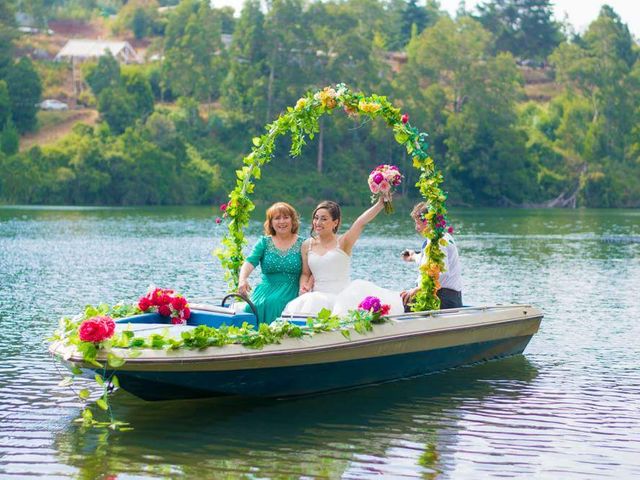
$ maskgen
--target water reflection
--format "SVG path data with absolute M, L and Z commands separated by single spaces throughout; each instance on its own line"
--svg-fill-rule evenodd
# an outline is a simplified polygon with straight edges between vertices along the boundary
M 136 426 L 133 432 L 114 433 L 80 432 L 81 428 L 71 422 L 54 440 L 60 462 L 78 468 L 80 478 L 98 478 L 102 475 L 122 473 L 197 478 L 214 478 L 223 472 L 264 478 L 293 477 L 334 478 L 383 474 L 394 475 L 407 474 L 428 478 L 452 467 L 446 452 L 455 448 L 459 417 L 483 404 L 506 401 L 515 402 L 526 393 L 539 372 L 523 355 L 512 358 L 423 377 L 326 395 L 278 400 L 208 400 L 177 402 L 143 402 L 123 392 L 118 392 L 113 401 L 116 417 Z

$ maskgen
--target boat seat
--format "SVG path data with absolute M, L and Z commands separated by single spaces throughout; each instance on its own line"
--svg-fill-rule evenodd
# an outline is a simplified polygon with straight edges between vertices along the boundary
M 190 303 L 189 306 L 192 310 L 198 310 L 216 313 L 228 314 L 232 315 L 238 312 L 233 306 L 229 307 L 223 307 L 225 306 L 206 304 L 194 303 Z

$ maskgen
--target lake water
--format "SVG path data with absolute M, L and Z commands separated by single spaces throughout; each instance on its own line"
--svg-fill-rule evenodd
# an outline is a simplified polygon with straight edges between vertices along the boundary
M 465 304 L 532 303 L 545 310 L 543 324 L 523 355 L 418 378 L 331 394 L 284 400 L 209 400 L 147 403 L 119 390 L 111 397 L 117 419 L 132 422 L 134 432 L 84 431 L 74 422 L 82 408 L 70 388 L 59 387 L 60 368 L 46 353 L 46 341 L 61 315 L 78 313 L 87 303 L 134 301 L 152 284 L 183 292 L 189 299 L 219 295 L 225 289 L 218 263 L 210 254 L 225 230 L 212 222 L 216 212 L 207 208 L 117 209 L 0 207 L 0 478 L 81 478 L 85 479 L 196 478 L 414 478 L 465 479 L 506 478 L 640 478 L 640 210 L 522 210 L 472 209 L 451 211 L 463 264 Z M 370 225 L 354 251 L 354 275 L 399 289 L 410 286 L 416 272 L 398 258 L 401 249 L 421 245 L 406 214 L 382 218 Z M 249 230 L 251 244 L 261 230 L 257 220 Z M 348 210 L 345 219 L 352 220 L 358 212 Z

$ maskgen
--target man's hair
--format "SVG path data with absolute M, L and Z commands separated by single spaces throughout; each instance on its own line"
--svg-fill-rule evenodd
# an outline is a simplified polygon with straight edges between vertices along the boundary
M 414 206 L 411 212 L 411 217 L 415 220 L 424 220 L 423 215 L 427 213 L 429 211 L 430 207 L 429 203 L 424 201 L 419 203 Z

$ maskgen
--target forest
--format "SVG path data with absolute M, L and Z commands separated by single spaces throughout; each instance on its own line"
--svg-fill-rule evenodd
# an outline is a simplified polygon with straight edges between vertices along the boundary
M 551 0 L 487 0 L 471 11 L 462 6 L 452 17 L 434 0 L 419 3 L 415 0 L 269 0 L 264 8 L 258 0 L 247 0 L 239 13 L 228 7 L 217 9 L 204 0 L 161 1 L 153 0 L 6 0 L 0 3 L 0 201 L 7 204 L 131 205 L 216 204 L 224 201 L 254 137 L 308 91 L 343 82 L 353 91 L 383 95 L 410 117 L 410 123 L 429 134 L 429 152 L 444 175 L 449 205 L 531 207 L 640 207 L 640 47 L 620 16 L 606 4 L 584 32 L 575 32 L 571 25 L 554 20 Z M 256 198 L 266 201 L 282 200 L 310 204 L 325 198 L 352 205 L 368 202 L 367 174 L 380 163 L 396 164 L 406 176 L 399 195 L 412 201 L 418 196 L 411 161 L 396 143 L 387 125 L 336 112 L 320 121 L 319 132 L 294 159 L 284 139 L 256 188 Z M 67 136 L 53 143 L 20 150 L 21 135 L 38 129 L 38 106 L 44 94 L 71 67 L 34 55 L 33 41 L 19 30 L 16 13 L 28 14 L 42 30 L 56 19 L 106 22 L 114 38 L 129 38 L 145 43 L 145 62 L 121 65 L 111 54 L 79 66 L 86 87 L 76 101 L 100 112 L 96 125 L 77 124 Z M 531 93 L 531 81 L 542 78 L 549 91 Z

